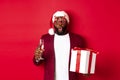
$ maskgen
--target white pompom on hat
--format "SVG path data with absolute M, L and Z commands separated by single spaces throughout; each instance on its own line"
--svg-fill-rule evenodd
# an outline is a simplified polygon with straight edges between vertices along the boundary
M 48 31 L 48 32 L 50 35 L 54 35 L 54 29 L 52 28 L 51 27 Z
M 63 17 L 61 16 L 65 17 L 65 20 L 66 18 L 68 25 L 70 21 L 69 22 L 69 17 L 67 13 L 64 11 L 57 11 L 53 14 L 52 19 L 52 23 L 54 23 L 55 17 Z M 48 32 L 50 35 L 54 35 L 54 27 L 53 29 L 52 25 Z

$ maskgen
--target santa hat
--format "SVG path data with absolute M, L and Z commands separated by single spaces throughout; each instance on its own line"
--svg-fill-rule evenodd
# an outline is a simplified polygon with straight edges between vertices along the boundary
M 65 17 L 65 20 L 66 18 L 68 25 L 69 23 L 69 18 L 68 14 L 64 11 L 58 11 L 54 13 L 52 17 L 52 24 L 54 23 L 55 17 L 60 17 L 61 16 Z M 48 32 L 50 35 L 54 35 L 54 29 L 52 25 L 51 27 Z

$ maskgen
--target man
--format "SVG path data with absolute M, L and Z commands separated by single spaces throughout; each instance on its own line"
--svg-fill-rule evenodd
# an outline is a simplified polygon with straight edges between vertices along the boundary
M 70 27 L 68 27 L 70 20 L 69 22 L 69 17 L 67 13 L 64 11 L 58 11 L 54 13 L 52 18 L 52 22 L 54 27 L 54 31 L 52 31 L 52 34 L 50 30 L 49 33 L 51 34 L 46 34 L 42 36 L 40 41 L 40 45 L 36 50 L 34 55 L 34 59 L 33 60 L 36 65 L 38 65 L 42 63 L 42 61 L 45 65 L 44 66 L 45 71 L 44 80 L 78 80 L 77 77 L 78 74 L 74 73 L 75 72 L 70 72 L 69 68 L 70 64 L 71 50 L 71 49 L 75 47 L 79 47 L 83 48 L 85 45 L 82 38 L 80 36 L 69 32 L 68 29 Z

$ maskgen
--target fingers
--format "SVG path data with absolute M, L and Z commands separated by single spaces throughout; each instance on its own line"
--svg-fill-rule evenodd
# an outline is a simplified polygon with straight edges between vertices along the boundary
M 40 49 L 40 47 L 38 47 L 35 51 L 34 56 L 35 54 L 35 59 L 37 59 L 41 57 L 43 52 L 44 52 L 44 49 Z

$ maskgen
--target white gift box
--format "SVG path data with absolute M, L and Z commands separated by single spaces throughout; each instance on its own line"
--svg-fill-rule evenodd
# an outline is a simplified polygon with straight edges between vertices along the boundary
M 70 67 L 70 71 L 84 74 L 94 74 L 95 70 L 96 56 L 98 53 L 98 52 L 88 49 L 85 49 L 75 48 L 71 50 L 71 54 Z

